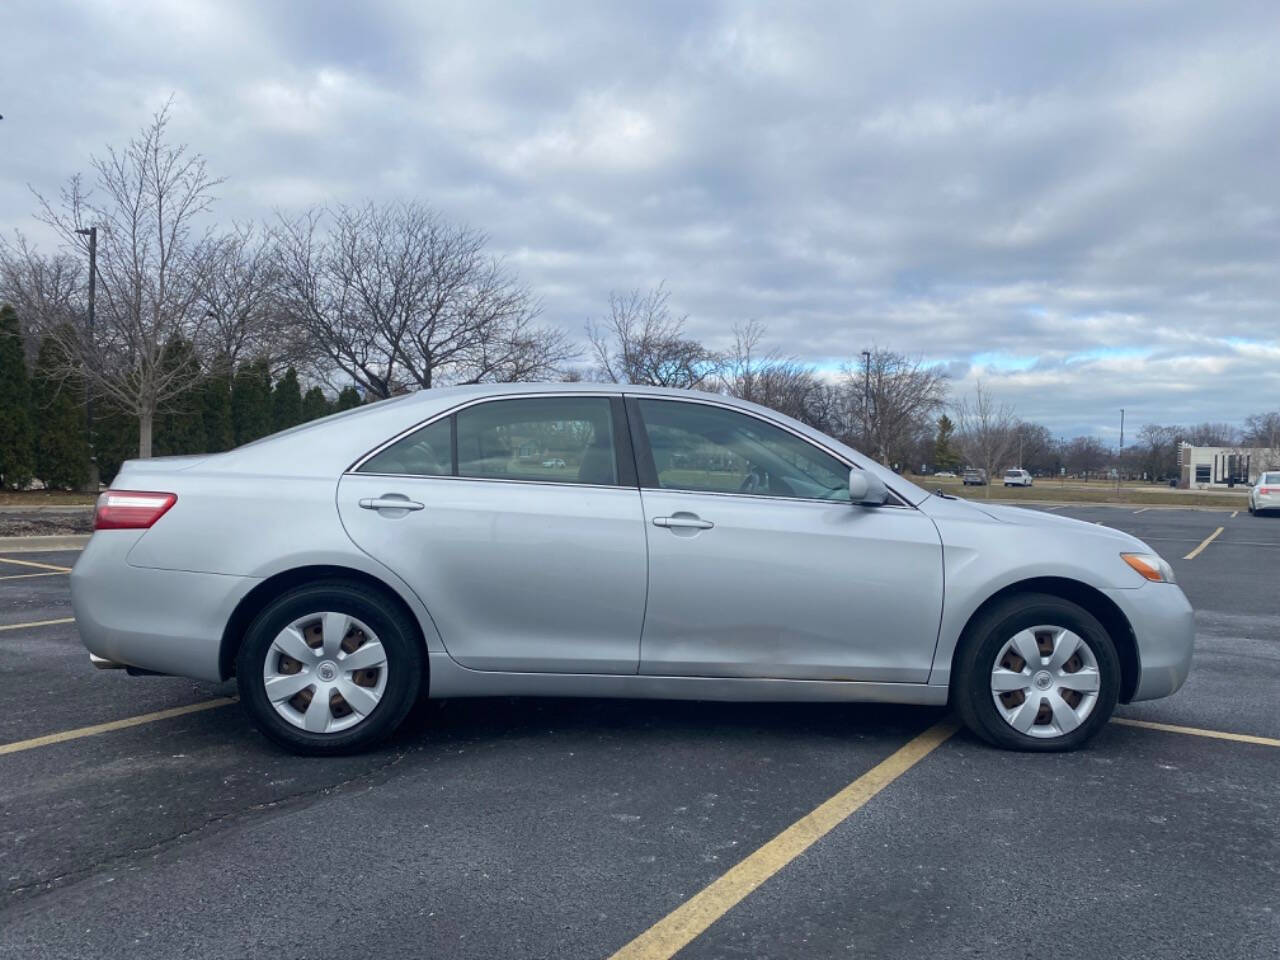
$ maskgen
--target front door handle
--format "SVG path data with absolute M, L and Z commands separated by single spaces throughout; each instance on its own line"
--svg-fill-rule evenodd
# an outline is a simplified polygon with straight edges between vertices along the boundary
M 358 505 L 362 508 L 372 510 L 393 510 L 416 511 L 424 509 L 423 503 L 400 497 L 385 496 L 377 498 L 363 498 L 358 501 Z
M 671 528 L 712 529 L 715 523 L 692 516 L 680 515 L 668 517 L 655 517 L 651 520 L 655 526 Z

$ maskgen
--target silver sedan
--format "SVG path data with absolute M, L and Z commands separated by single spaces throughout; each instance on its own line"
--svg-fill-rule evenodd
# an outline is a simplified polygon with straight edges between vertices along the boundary
M 1106 723 L 1116 703 L 1168 696 L 1186 680 L 1193 648 L 1193 614 L 1167 563 L 1144 543 L 1121 532 L 1038 512 L 932 495 L 831 438 L 763 407 L 711 394 L 591 384 L 463 386 L 424 392 L 348 411 L 218 455 L 128 462 L 98 504 L 96 530 L 70 577 L 81 638 L 98 664 L 219 681 L 235 676 L 244 707 L 265 736 L 297 753 L 330 754 L 363 748 L 394 731 L 418 697 L 535 695 L 950 704 L 977 735 L 1000 747 L 1059 751 L 1084 744 Z

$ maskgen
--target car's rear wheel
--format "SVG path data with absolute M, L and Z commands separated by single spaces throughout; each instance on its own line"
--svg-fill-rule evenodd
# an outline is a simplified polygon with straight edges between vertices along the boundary
M 1119 659 L 1109 634 L 1090 613 L 1078 605 L 1051 595 L 1025 594 L 1009 597 L 982 615 L 967 631 L 958 655 L 952 693 L 957 712 L 970 730 L 989 742 L 1005 748 L 1034 751 L 1066 751 L 1086 744 L 1108 721 L 1117 703 L 1121 677 Z
M 242 702 L 256 726 L 271 740 L 299 754 L 326 755 L 353 752 L 370 747 L 388 735 L 399 725 L 418 697 L 422 673 L 422 648 L 414 626 L 400 609 L 376 592 L 348 581 L 326 581 L 294 588 L 267 605 L 249 627 L 237 657 L 237 679 Z

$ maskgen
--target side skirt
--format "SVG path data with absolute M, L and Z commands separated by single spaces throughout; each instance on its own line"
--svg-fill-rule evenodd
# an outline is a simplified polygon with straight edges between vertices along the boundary
M 676 700 L 880 702 L 925 705 L 945 705 L 949 694 L 946 686 L 906 683 L 745 678 L 721 678 L 497 672 L 471 670 L 459 665 L 445 653 L 431 651 L 429 695 L 435 698 L 502 696 L 533 696 L 672 699 Z

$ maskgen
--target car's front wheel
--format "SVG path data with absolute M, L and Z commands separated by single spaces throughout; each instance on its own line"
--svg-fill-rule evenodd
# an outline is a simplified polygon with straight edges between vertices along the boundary
M 237 679 L 241 701 L 256 726 L 272 741 L 299 754 L 324 755 L 354 752 L 371 746 L 392 733 L 418 698 L 422 674 L 422 646 L 409 617 L 379 594 L 351 581 L 325 581 L 293 588 L 266 606 L 249 627 L 237 658 Z
M 1071 750 L 1088 742 L 1110 718 L 1119 696 L 1120 664 L 1112 639 L 1097 619 L 1079 605 L 1051 595 L 1023 594 L 1010 597 L 985 612 L 967 631 L 957 658 L 952 695 L 959 716 L 975 734 L 1000 747 L 1034 751 Z

